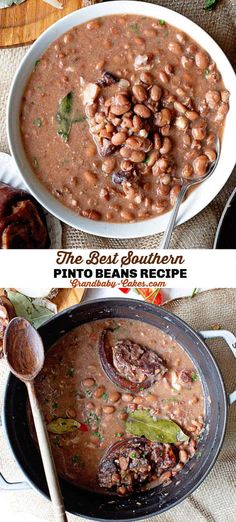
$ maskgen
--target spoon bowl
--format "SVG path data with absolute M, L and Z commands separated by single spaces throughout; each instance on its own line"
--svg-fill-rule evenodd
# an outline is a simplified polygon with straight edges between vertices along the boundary
M 29 381 L 33 381 L 43 367 L 44 361 L 44 349 L 42 340 L 35 328 L 26 320 L 20 317 L 15 317 L 10 322 L 6 330 L 3 343 L 3 349 L 9 366 L 12 373 L 22 380 L 27 382 Z
M 37 398 L 34 385 L 34 380 L 41 370 L 44 363 L 44 348 L 42 340 L 36 329 L 25 319 L 20 317 L 15 317 L 10 321 L 4 334 L 3 347 L 4 353 L 10 369 L 13 374 L 26 384 L 27 389 L 36 432 L 42 460 L 53 508 L 55 521 L 58 522 L 67 522 L 67 517 L 65 511 L 64 501 L 62 495 L 48 435 L 44 421 Z
M 215 161 L 211 163 L 208 169 L 204 175 L 195 177 L 189 179 L 181 177 L 183 183 L 180 191 L 178 195 L 170 217 L 166 230 L 163 235 L 161 242 L 158 249 L 167 249 L 169 246 L 171 238 L 176 222 L 180 206 L 183 200 L 188 189 L 197 184 L 199 184 L 209 179 L 215 170 L 219 161 L 220 155 L 220 142 L 218 138 L 216 145 L 216 157 Z

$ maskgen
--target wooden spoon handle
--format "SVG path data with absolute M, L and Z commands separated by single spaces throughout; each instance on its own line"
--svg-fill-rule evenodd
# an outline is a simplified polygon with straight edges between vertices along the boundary
M 51 449 L 49 438 L 39 406 L 35 391 L 34 383 L 30 382 L 26 383 L 36 431 L 39 446 L 42 459 L 47 482 L 53 508 L 55 520 L 58 522 L 67 522 L 67 516 L 66 516 L 63 498 L 61 492 L 56 469 Z

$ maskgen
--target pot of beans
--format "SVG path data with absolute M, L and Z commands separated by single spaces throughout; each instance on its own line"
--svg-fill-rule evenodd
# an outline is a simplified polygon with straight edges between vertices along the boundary
M 216 159 L 216 143 L 220 140 L 220 159 L 213 176 L 196 189 L 190 191 L 180 210 L 179 223 L 187 220 L 204 208 L 217 194 L 228 178 L 235 164 L 235 151 L 231 144 L 235 129 L 236 83 L 234 71 L 219 46 L 202 29 L 182 15 L 160 6 L 146 3 L 122 0 L 97 4 L 72 13 L 59 21 L 47 30 L 27 52 L 13 81 L 8 103 L 8 134 L 11 151 L 27 186 L 41 204 L 63 221 L 77 228 L 97 235 L 111 237 L 139 237 L 163 231 L 168 223 L 168 213 L 174 205 L 182 186 L 186 180 L 203 177 Z
M 38 398 L 48 431 L 67 511 L 96 520 L 136 520 L 164 512 L 180 502 L 194 491 L 205 478 L 216 461 L 225 434 L 228 405 L 236 400 L 235 392 L 227 397 L 219 369 L 203 338 L 222 337 L 236 356 L 236 337 L 228 331 L 212 331 L 196 332 L 180 318 L 166 310 L 141 301 L 125 299 L 106 299 L 75 306 L 56 315 L 39 328 L 45 349 L 45 364 L 35 383 Z M 25 386 L 11 374 L 6 385 L 3 413 L 4 428 L 14 456 L 25 476 L 27 483 L 47 498 L 49 497 Z M 1 488 L 25 487 L 25 484 L 8 484 L 1 476 Z

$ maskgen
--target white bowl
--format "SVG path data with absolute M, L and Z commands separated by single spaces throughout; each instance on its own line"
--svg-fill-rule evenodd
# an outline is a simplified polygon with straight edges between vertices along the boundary
M 179 214 L 178 225 L 190 219 L 208 205 L 219 192 L 227 180 L 234 166 L 236 158 L 236 148 L 234 142 L 234 138 L 236 134 L 236 78 L 233 70 L 228 60 L 221 49 L 211 37 L 197 25 L 182 15 L 158 5 L 139 1 L 130 1 L 123 0 L 96 4 L 76 11 L 64 17 L 47 29 L 32 46 L 26 54 L 21 63 L 13 80 L 8 102 L 7 125 L 10 149 L 25 183 L 38 201 L 49 211 L 61 220 L 71 226 L 92 234 L 105 237 L 126 238 L 148 236 L 165 230 L 169 217 L 169 213 L 142 222 L 132 223 L 110 223 L 93 221 L 77 215 L 63 205 L 51 195 L 34 174 L 24 151 L 21 139 L 19 121 L 19 114 L 22 96 L 28 79 L 36 62 L 52 42 L 74 26 L 79 25 L 101 16 L 116 14 L 131 14 L 149 16 L 158 19 L 162 19 L 187 33 L 203 47 L 212 57 L 221 73 L 226 87 L 231 92 L 230 107 L 226 120 L 219 163 L 212 177 L 200 185 L 186 200 L 182 205 Z

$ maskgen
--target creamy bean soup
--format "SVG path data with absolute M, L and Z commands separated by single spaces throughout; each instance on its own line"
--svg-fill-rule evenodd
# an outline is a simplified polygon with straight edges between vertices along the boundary
M 57 469 L 61 476 L 83 488 L 121 495 L 170 481 L 195 453 L 199 438 L 204 426 L 204 397 L 201 381 L 194 365 L 181 346 L 157 328 L 142 322 L 125 319 L 110 319 L 91 322 L 78 327 L 63 336 L 47 351 L 44 368 L 36 380 L 36 391 L 49 433 Z
M 221 136 L 228 108 L 229 93 L 225 88 L 220 74 L 210 56 L 188 35 L 164 21 L 142 16 L 128 15 L 113 15 L 97 19 L 74 28 L 54 42 L 37 62 L 27 84 L 22 102 L 20 121 L 24 147 L 35 174 L 53 195 L 78 214 L 91 219 L 112 222 L 132 222 L 156 216 L 170 209 L 174 204 L 184 178 L 203 176 L 216 157 L 216 139 Z

